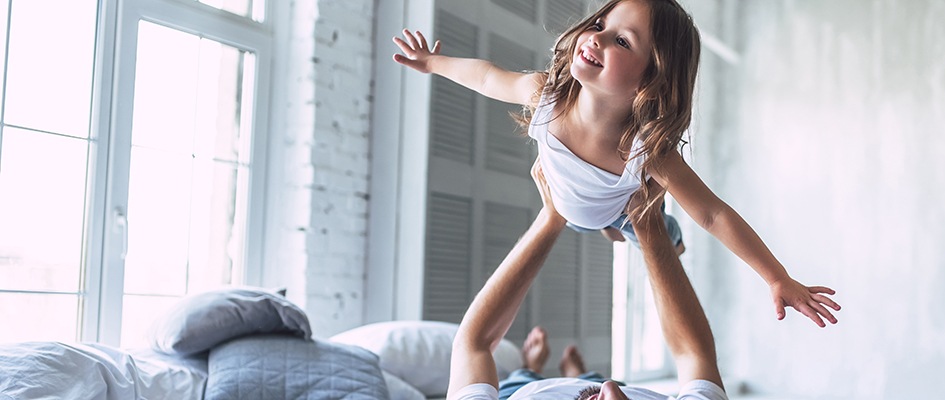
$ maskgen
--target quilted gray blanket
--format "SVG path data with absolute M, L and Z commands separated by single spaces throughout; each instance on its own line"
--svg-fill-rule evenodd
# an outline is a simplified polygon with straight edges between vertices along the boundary
M 363 348 L 317 340 L 313 341 L 285 335 L 254 335 L 236 339 L 214 347 L 209 354 L 209 374 L 205 395 L 205 400 L 227 399 L 379 400 L 388 400 L 388 390 L 379 367 L 377 356 Z

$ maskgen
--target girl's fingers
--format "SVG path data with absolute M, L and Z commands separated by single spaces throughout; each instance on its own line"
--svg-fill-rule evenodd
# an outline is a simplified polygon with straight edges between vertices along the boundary
M 398 37 L 394 37 L 393 40 L 396 45 L 400 48 L 403 53 L 409 57 L 413 57 L 416 53 L 414 51 L 405 41 Z
M 805 315 L 809 318 L 817 325 L 822 328 L 826 326 L 826 325 L 817 313 L 810 307 L 803 303 L 800 307 L 795 307 L 798 311 Z
M 398 63 L 406 65 L 411 62 L 411 60 L 403 55 L 398 53 L 393 55 L 393 60 Z
M 434 44 L 433 48 L 431 49 L 431 53 L 434 54 L 439 54 L 440 48 L 440 42 L 438 39 Z
M 428 47 L 427 41 L 420 31 L 416 31 L 416 35 L 419 41 L 419 45 L 420 45 L 419 49 L 427 49 Z
M 814 287 L 809 287 L 808 290 L 812 293 L 825 293 L 830 295 L 834 295 L 835 291 L 832 289 L 827 287 L 821 286 L 812 286 Z
M 812 294 L 811 298 L 820 303 L 823 303 L 837 311 L 841 310 L 841 306 L 831 299 L 825 296 L 817 294 Z
M 420 48 L 420 47 L 416 39 L 412 33 L 409 30 L 405 29 L 403 31 L 405 37 L 410 45 L 412 49 L 416 50 Z
M 837 324 L 837 320 L 822 304 L 812 301 L 808 304 L 821 315 L 833 324 Z

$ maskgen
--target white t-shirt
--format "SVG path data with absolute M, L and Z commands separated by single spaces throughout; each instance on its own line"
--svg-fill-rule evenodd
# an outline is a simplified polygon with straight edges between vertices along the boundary
M 583 389 L 591 385 L 600 385 L 594 382 L 573 378 L 551 378 L 529 383 L 514 393 L 509 400 L 518 400 L 573 399 Z M 683 386 L 677 397 L 666 396 L 646 389 L 625 386 L 620 388 L 631 400 L 728 400 L 727 395 L 721 388 L 711 382 L 703 380 L 694 380 Z M 498 392 L 496 388 L 488 384 L 471 384 L 460 390 L 456 395 L 455 400 L 498 400 Z
M 549 122 L 553 119 L 554 104 L 542 96 L 534 113 L 527 133 L 538 142 L 540 161 L 556 210 L 568 221 L 575 225 L 590 229 L 600 229 L 610 225 L 622 214 L 631 196 L 641 186 L 639 172 L 645 157 L 637 157 L 630 160 L 619 176 L 588 163 L 577 156 L 554 136 L 549 130 Z M 643 142 L 636 139 L 630 154 L 634 156 Z

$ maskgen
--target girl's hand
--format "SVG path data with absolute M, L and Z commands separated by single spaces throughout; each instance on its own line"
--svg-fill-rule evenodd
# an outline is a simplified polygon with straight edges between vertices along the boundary
M 408 30 L 404 28 L 403 33 L 405 40 L 398 37 L 393 38 L 394 43 L 400 48 L 403 54 L 393 54 L 394 61 L 423 73 L 430 73 L 430 59 L 439 54 L 440 48 L 440 40 L 436 41 L 432 48 L 428 47 L 426 39 L 421 32 L 416 31 L 416 36 Z
M 775 304 L 778 320 L 782 320 L 785 316 L 785 306 L 791 307 L 810 318 L 814 323 L 821 327 L 826 326 L 822 318 L 826 318 L 831 324 L 836 324 L 837 320 L 824 305 L 838 311 L 842 308 L 837 303 L 822 294 L 835 295 L 835 290 L 826 287 L 818 286 L 807 287 L 793 279 L 787 277 L 787 280 L 774 282 L 771 286 L 771 294 Z

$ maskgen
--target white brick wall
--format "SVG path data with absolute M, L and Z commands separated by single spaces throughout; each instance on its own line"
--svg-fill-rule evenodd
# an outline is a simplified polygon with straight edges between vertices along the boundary
M 279 174 L 272 198 L 278 227 L 274 229 L 278 243 L 268 246 L 279 254 L 267 257 L 269 262 L 263 275 L 264 284 L 288 286 L 290 299 L 301 304 L 309 316 L 316 336 L 325 337 L 363 324 L 366 259 L 369 173 L 369 138 L 371 121 L 374 0 L 293 0 L 290 7 L 291 28 L 288 33 L 285 85 L 285 122 L 273 124 L 284 127 L 284 133 L 276 129 L 273 154 L 280 154 Z
M 374 0 L 319 0 L 316 5 L 314 70 L 315 92 L 315 120 L 311 161 L 314 168 L 312 211 L 307 246 L 308 261 L 305 276 L 308 288 L 305 308 L 318 335 L 327 336 L 361 325 L 363 321 L 363 302 L 365 285 L 370 118 L 373 42 Z

